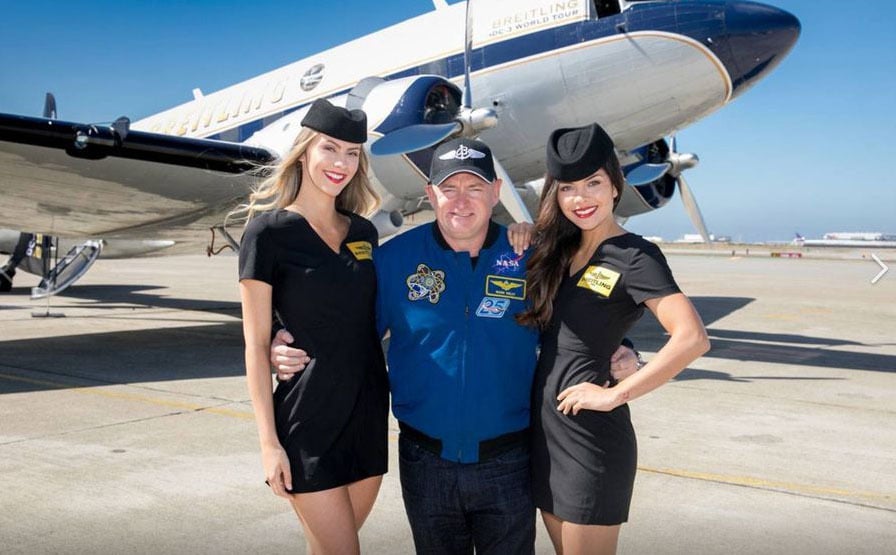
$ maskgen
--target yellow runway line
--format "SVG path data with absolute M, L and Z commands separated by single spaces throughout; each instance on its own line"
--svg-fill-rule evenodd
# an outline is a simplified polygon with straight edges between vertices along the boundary
M 108 398 L 138 402 L 160 406 L 164 406 L 194 412 L 202 412 L 248 420 L 254 420 L 254 414 L 227 409 L 208 407 L 196 404 L 167 400 L 143 395 L 111 391 L 101 389 L 97 386 L 85 387 L 44 380 L 12 375 L 0 372 L 0 379 L 4 379 L 59 389 L 67 389 L 75 393 L 91 395 Z
M 855 491 L 787 482 L 775 481 L 746 476 L 732 476 L 672 469 L 658 469 L 639 466 L 639 471 L 685 478 L 735 485 L 777 490 L 793 493 L 860 498 L 879 500 L 892 500 L 892 496 L 878 493 Z

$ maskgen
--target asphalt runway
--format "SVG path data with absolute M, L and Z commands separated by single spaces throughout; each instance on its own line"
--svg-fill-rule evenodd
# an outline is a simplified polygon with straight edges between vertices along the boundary
M 19 273 L 13 293 L 0 296 L 0 553 L 264 553 L 305 552 L 299 524 L 285 502 L 271 494 L 263 483 L 254 422 L 244 381 L 235 256 L 193 256 L 99 261 L 81 282 L 47 304 L 27 298 L 37 278 Z M 872 261 L 771 258 L 766 254 L 736 257 L 669 254 L 678 281 L 703 314 L 713 349 L 665 387 L 631 404 L 640 447 L 639 467 L 630 522 L 621 529 L 621 554 L 895 553 L 896 534 L 896 276 L 892 271 L 871 286 L 879 268 Z M 413 553 L 400 495 L 395 454 L 397 432 L 393 424 L 390 442 L 392 460 L 376 505 L 361 533 L 363 553 Z M 648 358 L 665 340 L 656 322 L 647 316 L 631 336 Z M 537 553 L 552 552 L 540 523 Z M 64 313 L 58 318 L 34 318 L 31 314 Z

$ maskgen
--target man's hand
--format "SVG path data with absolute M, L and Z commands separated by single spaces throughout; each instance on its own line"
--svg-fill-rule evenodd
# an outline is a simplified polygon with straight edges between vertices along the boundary
M 611 357 L 610 372 L 614 379 L 618 382 L 634 374 L 638 369 L 638 357 L 634 350 L 621 344 Z
M 288 346 L 295 340 L 286 329 L 281 329 L 277 333 L 271 343 L 270 359 L 272 366 L 276 369 L 278 381 L 287 381 L 293 377 L 297 373 L 305 369 L 306 365 L 310 362 L 310 358 L 304 350 L 295 348 Z

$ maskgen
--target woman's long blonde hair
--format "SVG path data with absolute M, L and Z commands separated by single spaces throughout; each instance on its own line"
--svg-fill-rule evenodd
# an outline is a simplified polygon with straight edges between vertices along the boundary
M 286 207 L 294 202 L 301 188 L 302 174 L 300 157 L 306 153 L 312 142 L 323 133 L 304 126 L 297 136 L 288 154 L 274 166 L 262 166 L 255 171 L 258 175 L 268 175 L 252 192 L 247 203 L 242 204 L 227 215 L 225 223 L 231 219 L 249 221 L 259 213 Z M 343 209 L 366 217 L 378 207 L 380 199 L 368 179 L 369 160 L 362 146 L 359 152 L 359 161 L 356 173 L 335 200 L 336 209 Z

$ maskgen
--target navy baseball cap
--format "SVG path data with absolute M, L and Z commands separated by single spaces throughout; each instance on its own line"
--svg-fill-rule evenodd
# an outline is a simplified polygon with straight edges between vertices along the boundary
M 496 175 L 493 158 L 490 148 L 480 141 L 466 138 L 459 138 L 443 143 L 437 147 L 433 156 L 430 171 L 430 184 L 437 186 L 453 175 L 465 172 L 474 174 L 489 182 L 496 181 Z

